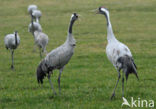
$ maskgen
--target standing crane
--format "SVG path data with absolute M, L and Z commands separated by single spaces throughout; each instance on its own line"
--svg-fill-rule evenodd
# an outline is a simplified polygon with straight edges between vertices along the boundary
M 42 31 L 42 29 L 41 25 L 37 22 L 33 21 L 32 23 L 32 20 L 28 27 L 28 32 L 31 32 L 34 38 L 34 49 L 33 47 L 34 50 L 32 51 L 35 51 L 35 47 L 36 43 L 35 45 L 35 39 L 34 32 L 37 31 Z M 33 27 L 32 25 L 33 23 Z
M 106 47 L 106 53 L 109 60 L 113 65 L 117 71 L 118 73 L 118 79 L 114 89 L 113 93 L 111 97 L 112 100 L 114 96 L 115 98 L 115 91 L 119 81 L 120 77 L 121 77 L 120 73 L 121 69 L 123 71 L 122 80 L 122 96 L 124 96 L 124 75 L 126 76 L 126 80 L 128 80 L 129 73 L 130 75 L 131 73 L 136 75 L 137 79 L 139 80 L 137 73 L 137 68 L 134 62 L 131 52 L 128 47 L 124 44 L 117 40 L 113 32 L 112 27 L 110 20 L 109 12 L 106 8 L 102 7 L 99 7 L 98 11 L 97 9 L 97 13 L 104 15 L 106 17 L 107 25 L 107 39 L 108 43 Z
M 59 89 L 59 93 L 61 93 L 60 82 L 61 74 L 65 65 L 68 63 L 72 56 L 74 52 L 74 48 L 76 44 L 76 42 L 72 34 L 72 27 L 74 23 L 78 18 L 78 15 L 75 13 L 73 13 L 71 17 L 69 26 L 67 38 L 64 44 L 63 44 L 57 48 L 53 50 L 49 53 L 47 55 L 40 63 L 37 68 L 37 79 L 38 83 L 39 83 L 43 84 L 43 80 L 46 75 L 47 75 L 48 78 L 52 89 L 55 95 L 56 95 L 56 93 L 54 89 L 53 85 L 51 81 L 50 76 L 53 72 L 53 70 L 58 69 L 59 71 L 58 83 Z
M 14 69 L 14 51 L 18 46 L 20 43 L 20 38 L 17 31 L 15 31 L 14 34 L 9 34 L 5 36 L 4 41 L 6 49 L 10 49 L 11 53 L 12 61 L 11 69 Z
M 33 18 L 33 16 L 32 16 L 30 28 L 29 28 L 32 33 L 34 37 L 34 41 L 36 45 L 40 48 L 40 56 L 42 59 L 42 54 L 45 53 L 46 53 L 46 47 L 48 43 L 48 37 L 44 32 L 43 34 L 42 29 L 38 22 L 34 23 Z

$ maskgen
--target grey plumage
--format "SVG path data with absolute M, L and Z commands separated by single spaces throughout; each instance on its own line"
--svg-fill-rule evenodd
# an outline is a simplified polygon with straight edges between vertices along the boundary
M 42 29 L 41 25 L 37 22 L 33 21 L 33 28 L 32 25 L 32 21 L 29 25 L 28 28 L 28 32 L 31 32 L 33 35 L 35 31 L 42 31 Z
M 27 11 L 28 9 L 28 13 L 31 15 L 33 11 L 33 10 L 37 10 L 37 6 L 33 4 L 31 5 L 29 5 Z
M 4 41 L 6 49 L 9 49 L 11 51 L 12 63 L 11 68 L 14 69 L 14 61 L 13 54 L 14 56 L 14 51 L 18 46 L 20 43 L 20 38 L 16 30 L 14 33 L 15 34 L 9 34 L 5 36 Z
M 76 44 L 76 42 L 73 36 L 72 35 L 72 26 L 74 22 L 78 19 L 78 15 L 75 13 L 73 14 L 72 14 L 69 27 L 68 34 L 67 38 L 64 44 L 53 50 L 49 53 L 47 55 L 40 63 L 37 69 L 37 79 L 39 83 L 43 83 L 43 79 L 47 74 L 48 76 L 48 78 L 51 85 L 52 91 L 53 89 L 54 94 L 56 94 L 56 93 L 53 87 L 52 83 L 50 79 L 50 74 L 53 73 L 53 70 L 58 69 L 59 69 L 60 73 L 59 72 L 58 82 L 59 88 L 59 92 L 61 92 L 60 84 L 60 80 L 61 74 L 65 65 L 68 63 L 72 56 L 74 52 L 74 48 Z
M 41 19 L 42 14 L 40 10 L 33 10 L 32 15 L 34 19 L 35 17 L 37 23 L 38 21 L 39 23 L 40 17 Z
M 46 53 L 46 47 L 48 43 L 48 36 L 44 33 L 40 31 L 36 31 L 34 32 L 35 44 L 39 47 L 40 51 L 40 57 L 42 57 L 42 54 L 45 53 Z

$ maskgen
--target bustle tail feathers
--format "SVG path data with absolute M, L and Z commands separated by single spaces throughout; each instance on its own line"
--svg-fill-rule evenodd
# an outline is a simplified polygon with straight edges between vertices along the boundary
M 45 70 L 43 69 L 45 66 L 45 60 L 42 60 L 38 66 L 37 69 L 36 73 L 37 77 L 37 80 L 40 85 L 40 83 L 43 84 L 43 80 L 46 75 L 46 71 L 45 73 L 46 69 Z
M 43 80 L 46 76 L 48 74 L 54 69 L 54 67 L 48 66 L 45 59 L 43 59 L 40 63 L 37 68 L 36 75 L 37 75 L 37 79 L 38 83 L 39 83 L 43 84 Z
M 119 69 L 121 70 L 122 69 L 125 74 L 126 78 L 127 81 L 128 79 L 129 74 L 133 73 L 134 74 L 135 74 L 138 80 L 139 80 L 139 79 L 136 69 L 137 68 L 132 58 L 133 57 L 131 57 L 127 55 L 126 55 L 124 56 L 123 56 L 119 58 L 118 58 L 117 62 L 121 63 L 121 67 Z

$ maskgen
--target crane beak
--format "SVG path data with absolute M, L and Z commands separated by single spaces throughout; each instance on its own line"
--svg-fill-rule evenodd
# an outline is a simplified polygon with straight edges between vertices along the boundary
M 81 14 L 76 14 L 79 16 L 81 16 Z
M 90 11 L 93 12 L 96 14 L 100 14 L 98 10 L 99 9 L 94 9 Z
M 83 15 L 78 14 L 78 20 L 81 21 L 81 16 Z

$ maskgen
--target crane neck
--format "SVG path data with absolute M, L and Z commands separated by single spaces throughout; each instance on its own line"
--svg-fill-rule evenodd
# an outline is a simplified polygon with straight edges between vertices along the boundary
M 17 41 L 17 32 L 15 32 L 15 43 L 16 47 L 18 42 Z
M 114 35 L 111 23 L 110 19 L 109 14 L 105 14 L 106 19 L 107 23 L 107 38 L 108 42 L 109 42 L 114 39 L 116 39 Z
M 39 18 L 36 18 L 36 22 L 39 23 Z
M 68 34 L 66 42 L 73 45 L 74 44 L 76 43 L 74 38 L 72 34 L 72 28 L 75 21 L 76 20 L 71 20 L 69 25 Z
M 31 14 L 31 19 L 32 31 L 33 37 L 34 35 L 34 27 L 33 16 Z
M 72 34 L 72 28 L 75 21 L 76 20 L 71 20 L 69 26 L 68 33 L 71 34 Z

